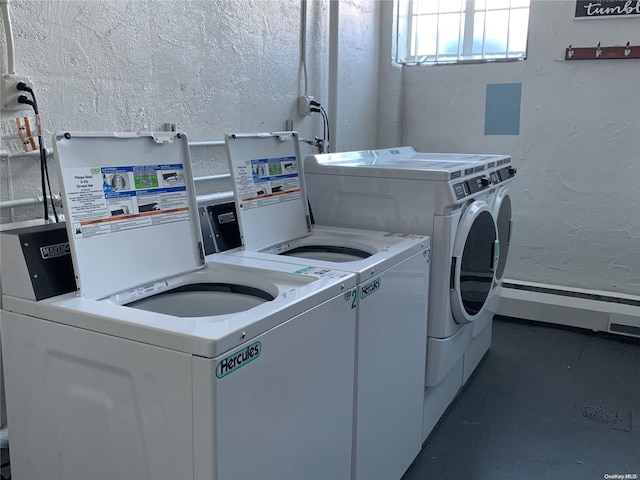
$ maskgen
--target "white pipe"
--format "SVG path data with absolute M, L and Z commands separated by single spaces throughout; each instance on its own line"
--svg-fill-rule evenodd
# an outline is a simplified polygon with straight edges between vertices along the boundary
M 8 153 L 6 150 L 0 150 L 0 157 L 7 158 L 33 157 L 40 157 L 40 151 L 38 150 L 27 152 Z M 47 156 L 51 156 L 54 152 L 50 149 L 46 149 Z
M 301 16 L 300 39 L 300 68 L 303 74 L 304 86 L 303 92 L 304 96 L 308 96 L 308 75 L 306 63 L 306 42 L 307 20 L 307 0 L 301 0 Z
M 197 196 L 197 203 L 200 205 L 205 205 L 222 200 L 234 200 L 234 191 L 227 191 L 211 194 L 201 195 Z
M 0 0 L 0 4 L 2 7 L 2 12 L 3 18 L 6 37 L 7 51 L 7 56 L 8 74 L 15 74 L 15 53 L 11 21 L 10 17 L 9 0 Z
M 23 157 L 34 156 L 39 156 L 40 152 L 37 150 L 26 152 L 10 153 L 6 150 L 0 150 L 0 157 L 7 158 Z M 189 147 L 199 147 L 222 146 L 226 145 L 224 140 L 222 141 L 202 141 L 190 142 L 188 143 Z M 51 156 L 53 153 L 52 149 L 46 149 L 47 155 Z
M 24 198 L 26 199 L 9 200 L 0 202 L 0 209 L 21 207 L 42 204 L 43 202 L 43 196 L 34 196 L 36 197 Z M 53 197 L 54 201 L 57 205 L 61 205 L 61 195 L 54 195 Z M 50 202 L 51 198 L 50 196 L 47 196 L 47 201 Z
M 0 209 L 12 208 L 30 206 L 40 204 L 43 202 L 42 196 L 37 196 L 28 198 L 4 201 L 0 202 Z M 5 150 L 1 150 L 0 156 L 8 158 L 39 156 L 40 152 L 38 151 L 14 153 L 9 153 Z M 194 182 L 199 182 L 226 179 L 231 177 L 230 173 L 222 174 L 194 177 Z M 212 201 L 233 196 L 233 192 L 223 192 L 220 194 L 214 194 L 210 199 L 208 195 L 198 196 L 198 202 Z M 225 141 L 200 141 L 198 142 L 189 142 L 189 147 L 225 146 Z M 61 204 L 61 199 L 60 195 L 54 195 L 54 200 L 57 204 Z M 51 156 L 53 152 L 50 148 L 46 150 L 48 156 Z M 51 201 L 49 195 L 47 200 Z M 202 197 L 206 200 L 201 200 Z
M 195 177 L 193 178 L 194 182 L 208 181 L 213 180 L 218 180 L 228 178 L 232 177 L 231 176 L 228 172 L 227 174 L 221 174 L 205 176 Z
M 0 209 L 23 207 L 43 204 L 43 200 L 41 196 L 34 197 L 22 199 L 11 200 L 0 202 Z M 201 195 L 197 196 L 197 200 L 198 204 L 207 204 L 217 200 L 234 199 L 234 191 L 225 191 L 217 193 Z M 61 195 L 54 195 L 54 200 L 57 205 L 62 205 L 61 199 Z M 50 202 L 50 196 L 46 197 Z
M 198 141 L 190 142 L 188 143 L 189 147 L 198 147 L 217 146 L 222 146 L 226 145 L 224 140 L 221 141 Z
M 332 141 L 333 146 L 332 151 L 338 151 L 338 104 L 339 66 L 339 19 L 340 15 L 339 8 L 340 0 L 330 0 L 329 9 L 329 43 L 328 92 L 329 122 Z

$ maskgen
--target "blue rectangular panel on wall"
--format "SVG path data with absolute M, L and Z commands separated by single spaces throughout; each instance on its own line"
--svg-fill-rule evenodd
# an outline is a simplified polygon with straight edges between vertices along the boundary
M 522 83 L 504 83 L 502 84 L 487 84 L 486 93 L 485 116 L 485 135 L 519 135 L 520 126 L 521 97 Z

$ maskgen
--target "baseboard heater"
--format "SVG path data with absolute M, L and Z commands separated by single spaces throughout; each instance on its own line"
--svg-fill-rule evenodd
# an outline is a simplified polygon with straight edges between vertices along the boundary
M 506 279 L 503 283 L 501 306 L 498 315 L 570 326 L 640 338 L 640 296 L 621 294 L 610 292 L 589 290 Z

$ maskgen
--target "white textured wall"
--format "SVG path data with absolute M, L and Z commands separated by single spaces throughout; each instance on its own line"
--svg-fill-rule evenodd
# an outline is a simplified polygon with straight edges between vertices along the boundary
M 406 68 L 404 72 L 403 142 L 424 151 L 462 151 L 511 154 L 519 172 L 512 186 L 514 209 L 514 234 L 506 274 L 508 278 L 640 295 L 640 60 L 563 61 L 565 48 L 570 44 L 577 46 L 640 44 L 640 18 L 573 21 L 574 1 L 533 0 L 531 10 L 528 55 L 526 62 Z M 486 83 L 522 82 L 521 130 L 519 136 L 484 136 L 484 114 Z
M 379 114 L 378 123 L 378 135 L 377 148 L 389 148 L 400 145 L 402 141 L 403 103 L 403 73 L 405 69 L 400 65 L 395 63 L 396 40 L 397 28 L 394 18 L 394 1 L 384 1 L 381 5 L 381 25 L 380 32 L 381 38 L 379 52 L 379 87 L 378 110 Z
M 337 118 L 337 131 L 334 136 L 332 151 L 343 151 L 367 149 L 377 145 L 379 81 L 378 80 L 380 24 L 381 1 L 343 0 L 339 2 L 339 29 L 340 35 L 338 47 Z
M 64 0 L 13 0 L 10 6 L 14 29 L 17 74 L 30 75 L 35 83 L 48 145 L 52 133 L 59 130 L 98 131 L 131 131 L 159 129 L 165 122 L 176 123 L 192 140 L 222 140 L 225 133 L 233 131 L 273 131 L 285 129 L 285 120 L 291 118 L 303 138 L 322 136 L 322 124 L 318 116 L 302 117 L 297 114 L 297 98 L 300 92 L 299 61 L 300 0 L 223 0 L 219 1 L 149 0 L 72 1 Z M 345 146 L 363 147 L 375 140 L 377 125 L 377 71 L 378 5 L 370 0 L 342 0 L 344 17 L 340 19 L 340 44 L 345 57 L 341 61 L 343 102 L 340 108 L 344 138 L 353 137 Z M 310 0 L 308 4 L 307 61 L 310 94 L 327 106 L 329 0 Z M 1 159 L 0 200 L 23 198 L 39 194 L 39 171 L 37 159 Z M 223 148 L 200 148 L 192 150 L 195 176 L 228 171 Z M 41 212 L 39 208 L 20 208 L 13 211 L 15 221 L 33 218 Z M 6 72 L 4 30 L 0 34 L 2 74 Z M 11 221 L 11 211 L 2 210 L 2 222 Z M 227 190 L 231 185 L 222 181 L 217 189 Z M 58 181 L 53 177 L 54 191 Z

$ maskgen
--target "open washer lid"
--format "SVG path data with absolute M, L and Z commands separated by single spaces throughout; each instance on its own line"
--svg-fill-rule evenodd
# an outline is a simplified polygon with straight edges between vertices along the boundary
M 63 192 L 67 228 L 78 289 L 81 297 L 100 298 L 162 279 L 195 270 L 205 265 L 187 138 L 185 134 L 173 132 L 149 133 L 64 133 L 54 135 L 54 150 Z
M 312 229 L 300 157 L 298 136 L 297 132 L 277 132 L 273 133 L 239 134 L 229 134 L 225 137 L 227 148 L 229 167 L 233 179 L 239 226 L 244 248 L 248 250 L 258 250 L 312 234 Z

